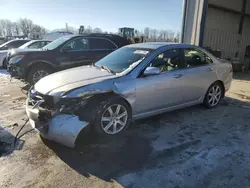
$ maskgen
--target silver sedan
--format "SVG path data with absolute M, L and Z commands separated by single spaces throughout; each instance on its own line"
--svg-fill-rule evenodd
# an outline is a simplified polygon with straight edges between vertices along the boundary
M 216 107 L 225 94 L 225 92 L 229 90 L 232 79 L 232 68 L 231 64 L 221 61 L 208 52 L 201 48 L 196 46 L 184 44 L 156 43 L 141 43 L 127 46 L 115 51 L 91 66 L 85 66 L 62 71 L 48 76 L 40 80 L 30 91 L 28 96 L 26 110 L 30 119 L 30 123 L 46 138 L 56 141 L 70 147 L 74 146 L 77 136 L 88 126 L 92 126 L 96 133 L 102 135 L 115 135 L 124 131 L 129 125 L 132 120 L 138 119 L 202 103 L 208 108 L 212 108 Z

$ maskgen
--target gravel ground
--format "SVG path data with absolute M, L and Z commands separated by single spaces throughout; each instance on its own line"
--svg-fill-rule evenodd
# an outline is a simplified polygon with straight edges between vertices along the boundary
M 26 117 L 24 108 L 26 87 L 22 82 L 15 80 L 10 81 L 7 72 L 0 69 L 0 187 L 14 187 L 18 188 L 27 187 L 105 187 L 128 187 L 132 188 L 147 187 L 151 188 L 158 187 L 166 187 L 170 188 L 185 187 L 189 188 L 200 187 L 215 188 L 220 187 L 250 187 L 250 130 L 249 126 L 250 114 L 250 74 L 240 73 L 235 76 L 230 90 L 217 108 L 208 110 L 199 105 L 135 122 L 123 135 L 112 139 L 96 138 L 91 134 L 87 134 L 79 140 L 75 149 L 70 149 L 52 142 L 42 140 L 36 131 L 29 132 L 17 140 L 17 144 L 13 147 L 14 136 L 25 121 Z M 22 132 L 28 131 L 32 128 L 28 125 Z

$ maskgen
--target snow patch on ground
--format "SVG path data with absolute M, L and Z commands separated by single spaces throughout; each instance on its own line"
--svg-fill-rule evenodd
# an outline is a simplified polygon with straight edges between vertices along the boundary
M 10 76 L 8 72 L 6 72 L 8 71 L 4 69 L 0 69 L 0 77 L 1 83 L 5 83 L 4 84 L 8 82 L 10 82 Z
M 9 75 L 9 74 L 6 69 L 0 69 L 0 76 L 3 75 Z
M 7 70 L 5 69 L 0 69 L 0 81 L 3 86 L 7 86 L 6 85 L 14 83 L 20 85 L 18 86 L 22 86 L 23 84 L 20 80 L 13 78 L 11 78 L 11 77 Z

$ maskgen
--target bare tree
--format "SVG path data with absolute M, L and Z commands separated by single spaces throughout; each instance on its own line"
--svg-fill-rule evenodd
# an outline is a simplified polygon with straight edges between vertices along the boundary
M 178 30 L 175 35 L 175 42 L 180 42 L 180 32 Z
M 71 26 L 68 26 L 68 32 L 70 32 L 74 34 L 78 34 L 79 32 L 80 31 L 76 28 Z
M 32 20 L 31 20 L 24 18 L 24 19 L 22 18 L 18 20 L 18 24 L 24 36 L 28 37 L 31 32 L 32 32 L 33 24 Z
M 151 33 L 150 31 L 151 35 L 151 39 L 154 41 L 156 41 L 157 37 L 157 35 L 158 31 L 155 29 L 151 29 Z
M 29 34 L 29 38 L 36 39 L 42 38 L 42 37 L 46 32 L 45 28 L 39 25 L 33 24 L 33 25 Z
M 146 39 L 149 39 L 150 35 L 150 28 L 148 27 L 147 26 L 144 30 L 144 35 Z
M 171 30 L 166 30 L 167 34 L 167 41 L 172 42 L 173 42 L 175 37 L 175 33 Z
M 84 33 L 88 33 L 86 34 L 92 33 L 92 29 L 91 26 L 89 26 L 85 29 Z
M 14 22 L 13 25 L 13 33 L 15 36 L 19 36 L 21 33 L 20 28 L 17 22 Z
M 5 24 L 7 36 L 13 36 L 13 22 L 12 22 L 9 20 L 5 20 Z
M 12 36 L 13 34 L 13 22 L 10 22 L 12 21 L 6 19 L 2 19 L 1 21 L 0 19 L 0 35 L 5 36 Z
M 93 33 L 102 33 L 102 30 L 99 28 L 95 28 L 93 31 Z

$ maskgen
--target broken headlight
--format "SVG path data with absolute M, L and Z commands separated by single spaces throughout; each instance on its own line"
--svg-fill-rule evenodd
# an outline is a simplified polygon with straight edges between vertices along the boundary
M 61 99 L 56 105 L 57 108 L 60 113 L 71 114 L 75 114 L 78 109 L 86 103 L 85 99 L 81 98 L 61 98 Z

